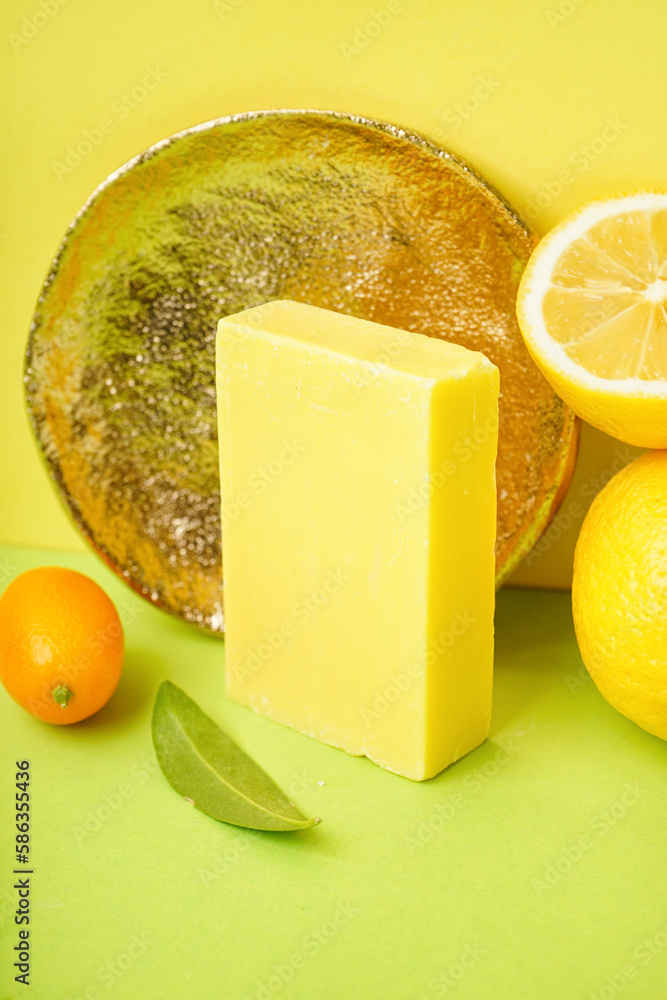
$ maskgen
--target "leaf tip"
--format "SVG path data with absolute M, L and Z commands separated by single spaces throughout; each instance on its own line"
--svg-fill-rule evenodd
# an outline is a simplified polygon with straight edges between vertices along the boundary
M 177 689 L 175 684 L 168 680 L 163 680 L 160 684 L 158 690 L 158 696 L 164 696 L 172 692 Z

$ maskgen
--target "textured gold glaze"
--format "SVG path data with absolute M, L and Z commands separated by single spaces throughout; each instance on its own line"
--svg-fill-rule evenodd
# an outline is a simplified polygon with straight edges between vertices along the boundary
M 223 630 L 214 368 L 215 331 L 218 318 L 277 297 L 295 299 L 453 341 L 486 354 L 501 370 L 497 566 L 499 583 L 530 548 L 548 522 L 571 471 L 576 436 L 574 418 L 545 381 L 526 353 L 515 318 L 516 288 L 535 239 L 496 192 L 461 161 L 425 139 L 397 127 L 337 113 L 299 111 L 251 113 L 208 123 L 164 140 L 118 170 L 93 194 L 65 235 L 36 307 L 28 347 L 25 378 L 28 410 L 51 475 L 81 532 L 101 555 L 137 592 L 192 623 L 216 632 Z

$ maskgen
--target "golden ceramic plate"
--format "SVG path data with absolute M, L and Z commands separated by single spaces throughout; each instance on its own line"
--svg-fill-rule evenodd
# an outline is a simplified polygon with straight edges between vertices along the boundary
M 498 468 L 498 580 L 502 580 L 534 543 L 547 523 L 572 471 L 576 433 L 574 418 L 528 358 L 515 318 L 515 289 L 535 239 L 501 197 L 465 163 L 427 140 L 404 129 L 350 115 L 309 111 L 273 111 L 239 115 L 198 126 L 162 141 L 118 170 L 94 193 L 66 233 L 42 290 L 30 333 L 25 376 L 28 410 L 52 478 L 85 539 L 135 590 L 163 608 L 210 631 L 223 631 L 213 339 L 218 318 L 276 297 L 291 298 L 463 344 L 486 354 L 501 370 L 501 417 Z

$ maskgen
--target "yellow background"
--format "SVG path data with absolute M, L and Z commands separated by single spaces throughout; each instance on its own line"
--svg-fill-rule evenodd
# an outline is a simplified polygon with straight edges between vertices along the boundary
M 470 160 L 529 218 L 540 235 L 585 200 L 630 189 L 665 186 L 664 96 L 667 92 L 666 15 L 662 0 L 494 0 L 381 0 L 373 5 L 346 0 L 270 2 L 266 0 L 201 0 L 179 3 L 149 0 L 22 0 L 1 7 L 0 28 L 4 160 L 0 169 L 0 270 L 3 284 L 0 344 L 0 469 L 0 542 L 72 549 L 84 547 L 62 511 L 42 468 L 24 416 L 21 380 L 24 346 L 35 299 L 62 234 L 87 196 L 112 170 L 155 141 L 196 123 L 236 112 L 267 108 L 315 108 L 348 111 L 403 124 L 434 138 Z M 592 491 L 635 452 L 586 427 L 575 481 L 551 536 L 514 579 L 561 586 L 568 584 L 574 541 Z M 63 170 L 68 150 L 97 129 L 102 118 L 111 123 L 81 162 Z

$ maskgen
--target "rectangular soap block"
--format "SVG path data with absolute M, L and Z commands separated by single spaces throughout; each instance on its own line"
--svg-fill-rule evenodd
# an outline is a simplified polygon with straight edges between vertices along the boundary
M 481 743 L 487 734 L 491 711 L 494 613 L 495 470 L 498 418 L 498 370 L 481 354 L 435 339 L 291 301 L 274 301 L 221 320 L 217 337 L 217 392 L 219 423 L 227 692 L 232 699 L 293 728 L 414 780 L 429 778 Z

